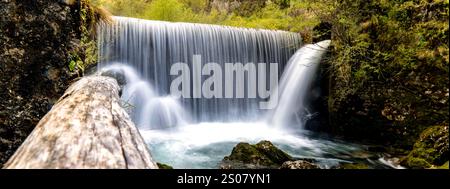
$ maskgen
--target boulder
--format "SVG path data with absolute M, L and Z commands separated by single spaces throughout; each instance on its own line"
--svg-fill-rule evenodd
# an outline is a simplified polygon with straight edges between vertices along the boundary
M 284 162 L 281 166 L 280 169 L 319 169 L 321 168 L 317 165 L 311 162 L 304 160 L 299 160 L 295 161 L 288 161 Z
M 412 151 L 405 157 L 401 161 L 401 165 L 410 168 L 419 169 L 426 168 L 430 168 L 434 166 L 440 166 L 448 162 L 449 158 L 449 126 L 435 126 L 429 128 L 422 132 L 419 138 L 416 142 Z
M 173 169 L 173 167 L 169 165 L 162 163 L 157 162 L 157 165 L 159 169 Z
M 293 158 L 284 152 L 274 146 L 271 142 L 267 141 L 262 141 L 254 145 L 247 143 L 240 143 L 235 146 L 232 151 L 230 155 L 225 157 L 221 163 L 220 168 L 225 169 L 242 169 L 240 168 L 261 169 L 270 168 L 272 169 L 279 168 L 284 162 L 293 160 Z

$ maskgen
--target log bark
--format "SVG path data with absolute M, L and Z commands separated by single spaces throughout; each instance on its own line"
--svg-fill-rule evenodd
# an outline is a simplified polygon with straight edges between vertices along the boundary
M 115 78 L 100 76 L 90 76 L 83 78 L 72 85 L 38 124 L 30 135 L 5 165 L 5 169 L 20 169 L 24 168 L 39 169 L 68 169 L 88 169 L 92 168 L 111 169 L 135 169 L 158 168 L 153 160 L 142 137 L 124 109 L 121 107 L 119 93 L 120 88 Z

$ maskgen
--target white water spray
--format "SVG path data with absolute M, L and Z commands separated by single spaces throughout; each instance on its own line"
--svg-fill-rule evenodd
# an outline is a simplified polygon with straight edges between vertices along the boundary
M 179 103 L 177 99 L 169 95 L 165 96 L 158 96 L 154 91 L 150 83 L 141 79 L 138 73 L 130 66 L 116 63 L 103 68 L 99 71 L 100 74 L 105 73 L 122 76 L 125 79 L 121 98 L 124 106 L 127 109 L 133 120 L 139 128 L 143 130 L 154 129 L 165 129 L 183 125 L 186 124 L 189 116 L 187 114 Z
M 331 42 L 329 39 L 315 44 L 306 45 L 296 52 L 289 61 L 281 78 L 278 91 L 279 93 L 278 105 L 269 115 L 269 119 L 270 123 L 276 126 L 303 125 L 305 124 L 305 120 L 310 113 L 305 111 L 306 106 L 308 105 L 307 96 L 310 92 L 311 85 L 318 71 L 320 61 L 327 50 Z

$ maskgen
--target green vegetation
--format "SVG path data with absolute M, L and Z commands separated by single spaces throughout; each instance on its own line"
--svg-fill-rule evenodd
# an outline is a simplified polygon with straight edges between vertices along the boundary
M 86 68 L 96 64 L 98 59 L 97 52 L 97 44 L 95 38 L 95 29 L 96 23 L 100 20 L 110 22 L 110 17 L 109 13 L 105 10 L 97 7 L 92 4 L 91 0 L 81 0 L 79 4 L 80 8 L 79 16 L 80 16 L 79 30 L 81 34 L 80 39 L 80 43 L 75 46 L 73 51 L 69 52 L 69 71 L 73 72 L 77 72 L 79 76 L 83 75 Z
M 449 169 L 449 161 L 448 161 L 443 165 L 441 166 L 433 167 L 433 169 Z
M 108 0 L 94 0 L 93 2 L 97 5 L 104 7 L 115 15 L 133 17 L 147 19 L 180 22 L 184 22 L 203 23 L 264 29 L 275 29 L 304 33 L 307 39 L 311 39 L 311 34 L 312 28 L 320 22 L 319 18 L 313 10 L 321 10 L 321 12 L 331 11 L 329 4 L 317 3 L 321 1 L 303 0 L 281 0 L 269 1 L 263 0 L 247 1 L 241 0 L 237 1 L 229 0 L 136 0 L 118 0 L 114 1 Z
M 344 1 L 337 7 L 335 15 L 338 16 L 331 22 L 336 26 L 334 31 L 336 54 L 335 65 L 342 67 L 337 74 L 340 79 L 349 83 L 351 90 L 341 89 L 351 93 L 356 91 L 367 82 L 397 80 L 405 77 L 412 71 L 423 69 L 434 70 L 441 74 L 448 74 L 449 57 L 448 52 L 448 0 L 441 0 L 427 1 L 423 0 L 415 1 L 396 1 L 385 0 L 381 1 Z M 401 87 L 403 82 L 397 82 Z
M 448 0 L 420 0 L 408 1 L 404 0 L 360 1 L 345 0 L 341 1 L 315 0 L 188 0 L 93 0 L 94 3 L 109 10 L 115 15 L 125 16 L 156 20 L 206 23 L 255 28 L 272 29 L 278 29 L 302 33 L 308 43 L 311 39 L 313 27 L 324 21 L 333 24 L 333 39 L 337 54 L 335 56 L 336 76 L 341 80 L 347 82 L 349 87 L 342 89 L 346 93 L 354 93 L 366 83 L 375 80 L 386 80 L 399 78 L 410 71 L 425 68 L 438 70 L 448 74 L 448 63 L 449 59 L 448 50 Z
M 449 0 L 425 0 L 403 1 L 390 0 L 376 1 L 355 1 L 345 0 L 335 4 L 334 17 L 328 17 L 327 21 L 332 23 L 333 47 L 330 60 L 331 86 L 330 91 L 329 106 L 334 132 L 359 139 L 366 139 L 403 148 L 411 148 L 421 132 L 430 126 L 439 125 L 448 125 L 449 66 L 448 31 Z

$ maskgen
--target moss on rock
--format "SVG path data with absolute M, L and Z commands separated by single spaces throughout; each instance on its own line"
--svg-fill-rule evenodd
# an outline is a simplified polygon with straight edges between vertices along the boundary
M 446 162 L 448 162 L 449 142 L 449 137 L 448 126 L 435 126 L 429 128 L 422 132 L 420 136 L 419 140 L 417 140 L 412 151 L 408 155 L 402 159 L 401 164 L 404 166 L 411 168 L 430 168 L 434 166 L 442 165 Z
M 440 166 L 432 167 L 434 169 L 449 169 L 449 161 L 446 162 L 446 163 Z
M 306 160 L 299 160 L 295 161 L 290 161 L 284 162 L 280 168 L 281 169 L 319 169 L 321 168 L 317 165 L 313 163 Z
M 367 164 L 357 163 L 341 163 L 338 168 L 339 169 L 369 169 L 369 166 Z
M 173 167 L 169 165 L 162 163 L 157 162 L 157 165 L 159 169 L 173 169 Z
M 262 141 L 255 145 L 252 145 L 248 143 L 240 143 L 235 146 L 232 151 L 230 155 L 225 157 L 221 164 L 221 168 L 233 169 L 240 168 L 277 168 L 281 166 L 284 162 L 293 160 L 293 158 L 289 155 L 274 146 L 271 142 L 267 141 Z

